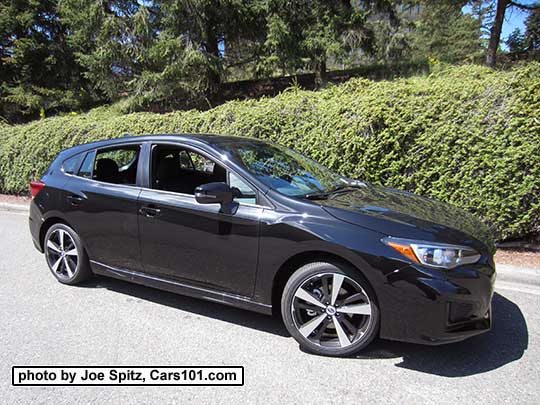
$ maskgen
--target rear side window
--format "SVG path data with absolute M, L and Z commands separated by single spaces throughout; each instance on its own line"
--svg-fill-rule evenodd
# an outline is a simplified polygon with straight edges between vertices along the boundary
M 100 150 L 96 153 L 95 162 L 93 166 L 93 171 L 92 178 L 99 181 L 116 184 L 136 185 L 136 180 L 137 168 L 140 151 L 140 145 L 125 145 L 120 147 L 104 150 Z
M 65 160 L 62 165 L 62 169 L 64 173 L 71 174 L 75 174 L 77 171 L 79 167 L 80 161 L 82 157 L 82 154 L 79 154 Z

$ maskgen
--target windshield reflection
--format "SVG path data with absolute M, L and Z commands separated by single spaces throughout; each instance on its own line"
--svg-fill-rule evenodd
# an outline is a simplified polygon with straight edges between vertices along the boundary
M 342 177 L 325 167 L 293 150 L 274 144 L 258 141 L 240 140 L 219 144 L 220 148 L 227 152 L 230 158 L 238 163 L 267 186 L 285 195 L 299 197 L 316 193 L 324 193 L 334 189 L 343 183 Z

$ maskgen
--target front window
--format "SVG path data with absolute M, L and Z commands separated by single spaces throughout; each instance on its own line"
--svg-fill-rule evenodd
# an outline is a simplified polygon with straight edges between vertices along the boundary
M 220 143 L 219 147 L 227 153 L 231 159 L 242 165 L 243 167 L 267 186 L 285 195 L 298 197 L 316 193 L 323 193 L 334 189 L 343 184 L 342 177 L 327 168 L 304 156 L 292 150 L 281 146 L 257 141 L 239 140 Z
M 152 163 L 151 170 L 152 188 L 161 190 L 193 195 L 196 187 L 205 184 L 215 182 L 223 182 L 228 184 L 232 187 L 236 187 L 241 192 L 241 196 L 234 199 L 238 202 L 256 204 L 256 195 L 254 190 L 239 177 L 211 159 L 201 154 L 189 149 L 174 145 L 160 144 L 153 146 L 152 153 Z

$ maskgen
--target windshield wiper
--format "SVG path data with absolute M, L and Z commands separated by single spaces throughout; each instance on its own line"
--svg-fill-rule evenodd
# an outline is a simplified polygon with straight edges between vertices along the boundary
M 309 193 L 299 197 L 301 198 L 311 200 L 324 200 L 328 199 L 329 196 L 328 193 L 324 192 L 320 192 L 318 193 Z
M 352 179 L 346 178 L 342 178 L 341 181 L 343 181 L 346 185 L 356 188 L 367 187 L 367 184 L 359 180 Z
M 302 198 L 313 200 L 325 200 L 331 197 L 345 192 L 349 192 L 354 190 L 354 187 L 347 184 L 342 184 L 344 185 L 339 185 L 332 189 L 325 191 L 310 193 L 305 194 Z

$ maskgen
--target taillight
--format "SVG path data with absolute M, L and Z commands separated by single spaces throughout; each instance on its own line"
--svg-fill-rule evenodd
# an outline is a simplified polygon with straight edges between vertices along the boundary
M 32 197 L 34 197 L 42 190 L 45 185 L 46 184 L 40 181 L 33 181 L 31 182 L 30 183 L 30 190 Z

